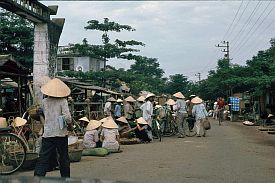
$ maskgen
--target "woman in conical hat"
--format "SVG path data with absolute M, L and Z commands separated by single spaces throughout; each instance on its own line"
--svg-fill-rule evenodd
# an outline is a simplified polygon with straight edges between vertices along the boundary
M 39 158 L 35 168 L 34 175 L 37 176 L 45 176 L 52 154 L 58 152 L 59 156 L 60 168 L 60 173 L 62 177 L 70 177 L 70 166 L 68 154 L 68 140 L 67 136 L 68 134 L 67 129 L 67 125 L 71 125 L 71 115 L 69 111 L 68 103 L 66 97 L 70 95 L 70 88 L 63 82 L 60 79 L 54 78 L 41 87 L 41 92 L 49 97 L 42 100 L 41 107 L 45 117 L 44 128 L 44 132 L 42 136 L 42 147 L 40 151 Z
M 202 102 L 203 101 L 202 99 L 198 97 L 194 97 L 191 101 L 194 105 L 192 109 L 192 115 L 195 116 L 195 121 L 196 119 L 195 125 L 198 138 L 199 137 L 203 136 L 204 138 L 206 134 L 206 130 L 204 129 L 202 124 L 204 120 L 208 120 L 207 119 L 208 114 L 204 105 Z
M 136 100 L 131 96 L 127 97 L 126 99 L 123 99 L 127 102 L 126 103 L 124 106 L 124 116 L 125 116 L 127 120 L 129 120 L 133 119 L 134 108 L 133 105 Z
M 99 138 L 98 129 L 101 125 L 101 122 L 96 120 L 91 120 L 88 124 L 86 128 L 86 130 L 83 140 L 83 144 L 84 148 L 94 148 L 99 147 L 98 144 Z
M 83 117 L 79 119 L 78 118 L 80 129 L 81 127 L 82 132 L 84 132 L 84 130 L 87 126 L 90 121 L 89 120 L 87 117 Z
M 134 137 L 133 133 L 130 133 L 135 130 L 135 128 L 131 128 L 131 127 L 128 122 L 126 118 L 123 116 L 117 119 L 116 120 L 117 123 L 119 127 L 118 129 L 120 137 L 120 139 L 123 138 L 125 139 L 123 140 L 132 138 Z
M 115 122 L 111 116 L 110 116 L 106 118 L 106 119 L 102 125 L 102 130 L 100 136 L 100 140 L 102 143 L 102 147 L 107 149 L 110 151 L 119 151 L 119 137 L 118 126 Z
M 149 126 L 147 121 L 142 117 L 141 117 L 137 119 L 136 118 L 137 127 L 136 125 L 135 131 L 136 137 L 140 139 L 140 141 L 145 143 L 153 141 L 151 140 L 153 139 L 149 137 L 149 131 L 148 131 L 150 127 Z

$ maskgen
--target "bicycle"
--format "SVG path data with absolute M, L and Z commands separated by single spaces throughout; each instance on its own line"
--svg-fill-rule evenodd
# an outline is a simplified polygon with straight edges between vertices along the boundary
M 152 123 L 152 132 L 153 138 L 159 139 L 160 142 L 161 140 L 162 133 L 161 130 L 161 125 L 158 119 L 157 118 L 153 118 Z
M 13 173 L 17 171 L 24 163 L 26 159 L 26 153 L 27 149 L 24 142 L 23 141 L 19 136 L 11 132 L 12 128 L 0 128 L 0 175 L 8 175 Z
M 223 117 L 223 109 L 218 109 L 218 117 L 219 125 L 221 125 Z

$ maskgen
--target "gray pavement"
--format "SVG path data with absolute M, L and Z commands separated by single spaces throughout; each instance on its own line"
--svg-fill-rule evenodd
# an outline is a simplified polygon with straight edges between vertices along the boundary
M 207 134 L 206 138 L 200 137 L 189 137 L 181 139 L 174 137 L 165 137 L 162 142 L 155 141 L 149 144 L 143 144 L 122 146 L 123 153 L 112 154 L 106 157 L 82 157 L 81 162 L 71 164 L 71 176 L 81 178 L 97 178 L 111 180 L 117 180 L 141 183 L 146 182 L 157 183 L 178 182 L 197 183 L 204 182 L 219 183 L 223 182 L 234 183 L 258 183 L 260 182 L 271 183 L 275 182 L 275 136 L 269 135 L 264 132 L 257 131 L 258 127 L 250 127 L 244 126 L 239 122 L 225 122 L 219 127 L 216 120 L 211 120 L 212 128 Z M 15 173 L 14 175 L 25 176 L 33 176 L 33 171 Z M 59 171 L 55 171 L 47 174 L 47 176 L 59 176 Z

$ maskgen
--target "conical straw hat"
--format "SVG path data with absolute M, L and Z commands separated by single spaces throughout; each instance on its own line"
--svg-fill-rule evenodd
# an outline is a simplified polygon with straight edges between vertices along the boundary
M 6 118 L 0 117 L 0 128 L 7 128 L 7 123 Z
M 102 127 L 114 129 L 119 127 L 118 126 L 115 122 L 111 116 L 109 116 L 109 118 L 108 116 L 106 120 L 102 125 Z
M 83 117 L 78 120 L 80 121 L 84 121 L 89 123 L 90 122 L 87 117 Z
M 20 117 L 16 117 L 14 121 L 14 125 L 15 127 L 19 127 L 25 125 L 27 122 L 27 120 Z
M 54 78 L 41 87 L 41 92 L 46 95 L 53 97 L 68 97 L 66 96 L 70 95 L 71 90 L 70 89 L 64 82 L 57 78 Z
M 170 99 L 167 101 L 166 102 L 167 105 L 171 105 L 172 106 L 176 104 L 176 102 L 172 99 Z
M 139 96 L 141 97 L 137 98 L 137 101 L 142 102 L 144 102 L 145 98 L 144 96 Z
M 185 98 L 183 94 L 180 92 L 178 92 L 173 95 L 173 96 L 177 98 L 184 99 Z
M 88 124 L 86 128 L 86 131 L 89 131 L 97 128 L 101 126 L 102 123 L 99 121 L 95 120 L 91 120 Z
M 135 102 L 136 101 L 132 96 L 128 96 L 125 100 L 125 101 L 130 102 Z
M 137 123 L 140 124 L 148 124 L 143 117 L 141 117 L 137 119 Z
M 127 119 L 123 116 L 117 119 L 116 120 L 120 122 L 127 123 L 128 123 Z
M 122 101 L 124 100 L 119 99 L 115 102 L 120 103 L 124 102 Z
M 107 117 L 103 118 L 100 120 L 98 120 L 102 123 L 104 123 L 107 119 Z
M 146 99 L 150 97 L 155 97 L 155 94 L 151 93 L 148 93 L 145 98 Z
M 202 99 L 198 97 L 194 97 L 191 101 L 192 103 L 197 104 L 202 103 L 203 100 Z
M 111 97 L 107 99 L 107 101 L 112 102 L 116 102 L 116 99 L 112 97 Z

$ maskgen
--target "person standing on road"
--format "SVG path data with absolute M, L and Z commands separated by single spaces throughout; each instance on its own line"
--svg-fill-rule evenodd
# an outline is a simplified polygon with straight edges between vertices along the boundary
M 175 98 L 176 96 L 176 103 L 175 107 L 176 115 L 176 121 L 178 129 L 178 138 L 184 138 L 186 136 L 185 132 L 187 129 L 186 119 L 188 116 L 186 108 L 186 103 L 184 99 L 185 99 L 184 95 L 180 92 L 178 92 L 173 95 Z
M 116 102 L 118 103 L 115 105 L 114 115 L 116 119 L 121 117 L 122 115 L 122 109 L 121 105 L 123 101 L 120 99 L 119 98 Z
M 132 120 L 133 118 L 134 110 L 133 105 L 136 100 L 132 97 L 130 96 L 125 99 L 126 103 L 124 107 L 124 115 L 127 120 Z
M 47 83 L 41 87 L 41 92 L 49 97 L 42 100 L 41 108 L 45 117 L 44 127 L 44 131 L 42 137 L 42 147 L 40 151 L 38 161 L 35 168 L 34 176 L 45 176 L 51 159 L 51 155 L 57 152 L 59 155 L 60 171 L 61 177 L 70 177 L 70 162 L 68 154 L 68 138 L 67 125 L 70 126 L 72 125 L 71 120 L 71 115 L 69 111 L 68 103 L 65 97 L 67 97 L 71 92 L 68 86 L 59 79 L 56 78 L 51 80 Z
M 221 97 L 220 97 L 217 102 L 218 110 L 218 115 L 221 115 L 221 120 L 223 120 L 224 116 L 225 102 L 223 98 Z
M 148 131 L 148 135 L 151 140 L 153 139 L 152 132 L 151 127 L 152 129 L 152 123 L 153 107 L 153 103 L 155 95 L 153 93 L 149 93 L 145 98 L 145 103 L 140 107 L 142 111 L 143 111 L 142 116 L 146 122 L 147 122 L 149 126 Z
M 104 115 L 107 117 L 112 115 L 112 102 L 116 102 L 116 101 L 113 97 L 109 97 L 111 98 L 108 98 L 106 104 L 105 102 L 104 111 Z
M 201 130 L 203 131 L 202 136 L 205 137 L 206 135 L 206 131 L 203 126 L 202 124 L 204 120 L 207 120 L 207 116 L 208 114 L 204 105 L 202 99 L 198 98 L 200 97 L 196 97 L 191 100 L 191 101 L 194 105 L 192 111 L 193 116 L 195 116 L 195 120 L 196 120 L 195 124 L 197 135 L 197 137 L 201 137 Z

